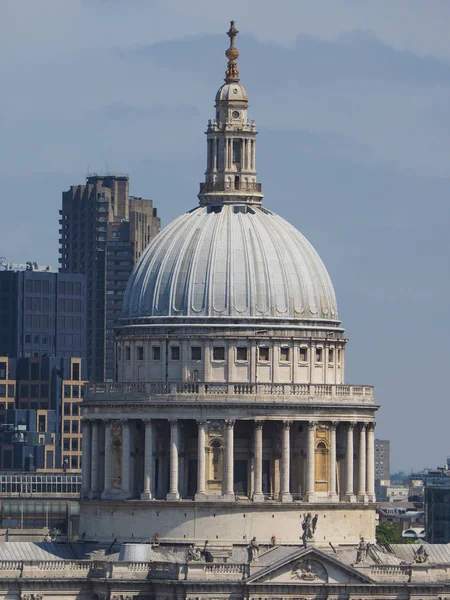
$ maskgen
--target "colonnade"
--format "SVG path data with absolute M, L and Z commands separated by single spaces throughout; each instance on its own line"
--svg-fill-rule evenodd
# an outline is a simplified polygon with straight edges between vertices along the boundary
M 280 424 L 281 441 L 279 502 L 291 502 L 296 498 L 291 489 L 292 424 L 306 425 L 305 488 L 300 500 L 309 501 L 326 496 L 332 501 L 375 501 L 374 480 L 374 422 L 327 422 L 283 420 Z M 131 497 L 131 481 L 132 463 L 130 437 L 130 421 L 124 420 L 119 423 L 121 430 L 120 458 L 121 462 L 120 489 L 112 490 L 112 432 L 113 420 L 84 419 L 83 424 L 83 493 L 85 497 L 95 498 L 101 494 L 105 498 L 114 496 L 123 499 Z M 224 450 L 222 487 L 221 494 L 214 499 L 232 500 L 236 498 L 234 473 L 235 461 L 235 446 L 234 439 L 235 419 L 225 419 L 222 423 Z M 263 444 L 265 424 L 274 422 L 257 419 L 253 421 L 252 463 L 253 467 L 253 488 L 251 499 L 255 502 L 265 501 L 266 494 L 263 490 Z M 153 419 L 143 419 L 144 430 L 142 499 L 149 500 L 154 499 L 155 462 L 154 458 L 155 436 Z M 169 479 L 166 500 L 175 501 L 180 499 L 180 420 L 170 419 L 169 424 L 170 430 L 169 453 Z M 209 500 L 206 475 L 207 431 L 207 420 L 197 420 L 197 481 L 196 500 Z M 316 482 L 317 476 L 316 454 L 318 450 L 317 433 L 321 428 L 327 431 L 326 457 L 328 474 L 325 493 L 318 491 Z M 338 490 L 337 471 L 337 451 L 336 434 L 337 426 L 341 428 L 341 436 L 345 436 L 344 456 L 340 462 L 344 469 L 344 476 L 340 478 L 341 484 Z M 100 428 L 102 424 L 104 428 L 104 462 L 100 469 Z M 354 439 L 355 431 L 358 432 L 356 453 Z M 103 481 L 99 480 L 102 471 Z

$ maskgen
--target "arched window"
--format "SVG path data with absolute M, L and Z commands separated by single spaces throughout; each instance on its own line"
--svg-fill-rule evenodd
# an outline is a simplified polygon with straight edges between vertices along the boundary
M 328 491 L 328 475 L 329 471 L 328 464 L 328 449 L 326 443 L 323 441 L 319 441 L 316 446 L 315 455 L 315 491 Z

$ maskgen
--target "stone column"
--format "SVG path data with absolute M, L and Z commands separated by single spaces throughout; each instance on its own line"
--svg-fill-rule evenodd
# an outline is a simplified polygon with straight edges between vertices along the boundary
M 225 499 L 231 500 L 235 500 L 234 487 L 234 430 L 235 420 L 225 420 L 225 467 L 224 488 L 223 495 Z
M 104 486 L 102 494 L 102 498 L 108 498 L 111 490 L 111 466 L 112 444 L 112 424 L 111 420 L 105 420 L 104 423 L 105 432 L 104 449 L 105 454 L 104 463 Z
M 353 485 L 354 472 L 353 457 L 353 435 L 355 423 L 350 421 L 347 426 L 347 432 L 346 455 L 346 488 L 345 492 L 346 500 L 354 503 L 355 499 Z
M 316 422 L 308 422 L 307 441 L 307 449 L 306 472 L 306 492 L 307 500 L 310 501 L 312 500 L 315 494 L 315 432 Z
M 375 424 L 370 422 L 367 426 L 367 480 L 366 484 L 368 501 L 371 502 L 375 501 L 375 488 L 374 467 L 375 463 L 374 444 L 374 432 Z
M 329 495 L 330 499 L 338 501 L 336 481 L 336 434 L 337 422 L 331 422 L 330 425 L 330 466 Z
M 82 495 L 87 498 L 91 490 L 91 447 L 92 443 L 91 426 L 91 422 L 87 420 L 83 419 L 82 424 L 82 442 L 83 446 L 82 463 Z
M 92 499 L 98 497 L 99 493 L 99 460 L 100 456 L 99 435 L 99 422 L 96 420 L 92 422 L 91 451 L 91 489 L 89 497 Z
M 281 483 L 280 500 L 283 502 L 292 502 L 292 496 L 290 492 L 290 428 L 293 421 L 283 421 L 282 426 L 282 453 L 281 476 Z
M 153 424 L 151 419 L 144 419 L 145 432 L 144 451 L 144 488 L 140 498 L 143 500 L 152 500 L 153 476 L 153 471 L 154 467 L 153 462 Z
M 121 494 L 122 498 L 129 498 L 131 493 L 130 487 L 131 479 L 130 458 L 131 434 L 129 421 L 126 420 L 122 422 L 122 467 Z
M 171 420 L 170 422 L 170 479 L 169 490 L 166 499 L 172 501 L 180 499 L 178 487 L 179 473 L 178 453 L 179 451 L 179 435 L 178 420 Z
M 206 434 L 205 429 L 206 421 L 202 420 L 197 422 L 198 426 L 198 450 L 197 473 L 197 490 L 195 500 L 201 500 L 206 498 L 206 457 L 205 453 L 206 439 Z
M 366 426 L 365 422 L 360 424 L 359 439 L 359 443 L 358 484 L 358 500 L 367 501 L 366 490 Z
M 254 434 L 254 483 L 253 502 L 264 502 L 264 497 L 262 487 L 262 466 L 263 444 L 263 421 L 255 421 Z

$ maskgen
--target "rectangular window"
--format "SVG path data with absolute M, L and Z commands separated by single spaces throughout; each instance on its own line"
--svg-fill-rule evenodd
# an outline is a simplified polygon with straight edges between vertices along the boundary
M 283 362 L 289 362 L 290 358 L 290 349 L 287 347 L 281 347 L 280 352 L 280 360 Z
M 118 346 L 117 351 L 118 361 L 121 361 L 122 359 L 122 350 L 121 346 Z
M 260 347 L 259 350 L 259 360 L 262 361 L 269 361 L 270 359 L 270 348 L 268 347 Z
M 45 399 L 48 398 L 49 394 L 49 385 L 47 384 L 41 384 L 40 393 L 41 399 Z
M 77 438 L 73 438 L 71 441 L 71 447 L 72 451 L 78 451 L 78 440 Z
M 38 362 L 32 362 L 30 366 L 30 376 L 31 380 L 35 381 L 40 379 L 40 366 Z
M 79 398 L 80 396 L 79 390 L 79 386 L 77 385 L 73 385 L 72 388 L 72 398 Z
M 66 433 L 70 433 L 70 420 L 64 420 L 63 425 L 63 432 Z
M 213 360 L 218 361 L 224 361 L 225 359 L 225 349 L 222 345 L 218 347 L 213 347 Z
M 192 346 L 191 349 L 191 360 L 193 360 L 197 361 L 201 360 L 202 355 L 200 346 Z
M 71 459 L 71 468 L 74 469 L 78 469 L 78 456 L 72 456 Z
M 144 347 L 142 346 L 138 346 L 137 349 L 137 360 L 139 361 L 143 361 L 144 359 Z
M 248 359 L 248 348 L 246 347 L 237 347 L 237 360 L 240 361 L 247 361 Z
M 75 361 L 72 365 L 72 379 L 75 381 L 79 381 L 80 379 L 80 363 L 76 362 Z
M 160 346 L 153 346 L 152 348 L 152 352 L 153 360 L 155 361 L 157 361 L 161 360 L 161 350 Z
M 28 384 L 21 384 L 20 387 L 20 397 L 23 398 L 28 398 L 29 396 L 29 388 Z
M 39 398 L 39 385 L 35 384 L 33 384 L 30 386 L 30 390 L 31 398 Z
M 234 139 L 236 140 L 233 140 L 233 163 L 241 163 L 241 156 L 242 140 L 238 139 Z
M 307 360 L 307 355 L 308 349 L 305 347 L 301 347 L 300 350 L 300 361 L 302 362 L 306 362 Z
M 70 449 L 70 442 L 69 438 L 64 438 L 63 443 L 63 450 L 65 451 L 69 451 Z
M 6 396 L 6 384 L 0 384 L 0 396 L 1 398 L 5 398 Z
M 72 433 L 74 434 L 78 434 L 79 432 L 79 424 L 78 420 L 73 420 L 72 423 Z
M 63 392 L 64 398 L 70 398 L 71 396 L 71 386 L 66 384 L 65 386 L 64 384 L 64 388 Z
M 72 403 L 72 415 L 74 416 L 78 416 L 80 411 L 79 412 L 80 404 L 78 403 Z
M 334 349 L 329 347 L 328 356 L 329 363 L 333 363 L 334 361 Z
M 126 361 L 130 361 L 131 359 L 131 350 L 129 346 L 126 346 L 125 349 L 125 359 Z
M 14 384 L 9 384 L 8 387 L 8 397 L 10 398 L 14 398 L 15 394 L 15 388 Z
M 323 349 L 321 348 L 316 348 L 316 362 L 317 362 L 321 363 L 323 359 Z
M 70 403 L 66 402 L 65 401 L 63 412 L 65 416 L 70 416 Z
M 171 346 L 171 360 L 176 361 L 180 360 L 180 347 L 178 346 Z
M 0 362 L 0 380 L 6 380 L 7 376 L 7 368 L 6 370 L 7 363 L 5 362 Z

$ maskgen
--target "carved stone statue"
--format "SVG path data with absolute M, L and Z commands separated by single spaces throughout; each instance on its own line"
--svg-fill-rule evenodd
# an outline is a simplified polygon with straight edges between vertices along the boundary
M 307 582 L 314 581 L 328 582 L 328 575 L 326 569 L 319 562 L 314 560 L 306 559 L 307 560 L 302 560 L 295 564 L 291 574 L 291 578 Z
M 188 547 L 187 556 L 187 562 L 201 562 L 203 559 L 202 553 L 200 549 L 193 544 L 192 544 Z
M 311 513 L 307 513 L 304 518 L 302 524 L 303 533 L 302 536 L 303 543 L 306 547 L 307 540 L 313 539 L 315 528 L 316 523 L 317 525 L 317 519 L 314 526 L 314 520 L 312 517 Z
M 249 553 L 249 558 L 251 562 L 253 561 L 257 561 L 259 558 L 259 550 L 260 548 L 256 538 L 257 537 L 253 537 L 250 542 L 250 543 L 248 547 Z
M 423 545 L 420 545 L 416 552 L 413 548 L 415 564 L 416 563 L 421 564 L 426 562 L 428 560 L 429 556 L 428 552 L 427 551 Z
M 312 530 L 313 534 L 315 533 L 317 525 L 318 519 L 318 514 L 315 514 L 315 515 L 312 520 Z
M 365 542 L 364 537 L 361 537 L 360 540 L 357 550 L 356 563 L 361 563 L 366 562 L 369 545 L 370 544 Z

